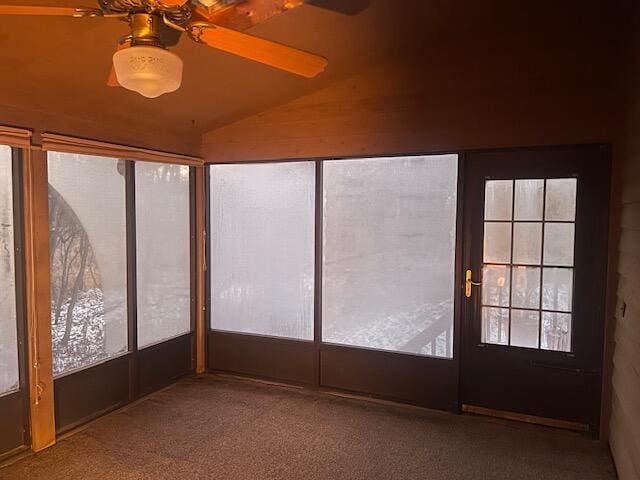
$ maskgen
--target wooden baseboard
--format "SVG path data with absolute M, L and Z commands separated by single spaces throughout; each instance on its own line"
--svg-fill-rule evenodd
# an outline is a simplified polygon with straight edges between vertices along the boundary
M 462 404 L 462 412 L 478 415 L 487 416 L 526 423 L 576 431 L 586 432 L 590 430 L 589 425 L 581 423 L 536 416 L 512 412 L 491 409 L 478 406 Z
M 19 460 L 24 458 L 34 453 L 29 446 L 21 446 L 13 450 L 3 453 L 0 457 L 0 469 L 7 466 L 12 464 Z

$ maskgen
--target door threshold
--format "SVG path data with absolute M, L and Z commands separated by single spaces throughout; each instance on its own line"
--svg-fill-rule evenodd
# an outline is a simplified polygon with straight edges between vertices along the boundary
M 477 415 L 486 416 L 508 420 L 556 428 L 575 431 L 586 432 L 591 431 L 588 424 L 531 415 L 513 412 L 498 410 L 472 405 L 462 404 L 462 412 Z

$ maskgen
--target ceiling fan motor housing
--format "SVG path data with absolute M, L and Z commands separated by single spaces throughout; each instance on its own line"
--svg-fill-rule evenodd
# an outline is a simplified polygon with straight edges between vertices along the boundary
M 170 1 L 166 4 L 160 0 L 97 0 L 104 14 L 124 15 L 123 20 L 129 23 L 131 28 L 131 34 L 123 40 L 130 41 L 132 45 L 138 45 L 155 46 L 163 48 L 177 44 L 180 37 L 180 29 L 185 28 L 191 17 L 191 9 L 188 2 L 181 5 L 170 5 Z M 171 28 L 168 24 L 172 24 L 176 28 Z
M 98 0 L 99 6 L 104 13 L 113 14 L 123 14 L 160 12 L 174 23 L 184 26 L 188 21 L 191 15 L 191 8 L 188 2 L 179 5 L 171 4 L 171 0 L 167 0 L 166 3 L 161 0 Z
M 132 46 L 138 46 L 143 45 L 163 48 L 177 44 L 180 36 L 180 32 L 167 26 L 159 14 L 151 13 L 133 13 L 130 17 L 131 34 L 130 38 Z

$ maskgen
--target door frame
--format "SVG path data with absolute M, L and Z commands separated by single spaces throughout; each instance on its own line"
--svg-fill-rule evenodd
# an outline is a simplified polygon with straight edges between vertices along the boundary
M 578 165 L 583 182 L 578 184 L 578 194 L 586 195 L 594 209 L 588 211 L 593 213 L 598 228 L 592 232 L 587 232 L 585 218 L 579 223 L 580 206 L 576 212 L 576 230 L 574 288 L 579 280 L 582 284 L 580 296 L 593 298 L 593 310 L 576 299 L 574 290 L 573 313 L 574 320 L 579 315 L 588 320 L 588 328 L 592 335 L 589 342 L 585 341 L 574 350 L 576 330 L 572 329 L 572 352 L 558 352 L 489 344 L 485 345 L 487 350 L 501 351 L 515 361 L 528 360 L 532 366 L 550 372 L 561 371 L 566 373 L 567 385 L 574 384 L 587 392 L 581 399 L 591 395 L 591 405 L 574 417 L 567 416 L 566 412 L 547 415 L 498 407 L 493 408 L 477 402 L 469 390 L 465 376 L 471 369 L 465 369 L 465 363 L 476 365 L 470 357 L 470 350 L 477 342 L 474 320 L 475 315 L 479 312 L 479 294 L 474 294 L 470 300 L 463 297 L 464 311 L 462 330 L 463 340 L 460 347 L 460 401 L 465 411 L 482 411 L 500 416 L 582 430 L 587 429 L 597 434 L 600 426 L 604 355 L 604 335 L 606 324 L 606 308 L 611 177 L 611 148 L 609 144 L 581 144 L 573 145 L 474 150 L 467 152 L 467 162 L 481 162 L 483 156 L 497 156 L 496 162 L 514 162 L 517 157 L 533 157 L 540 154 L 555 157 L 560 161 L 568 161 Z M 472 269 L 475 281 L 480 271 L 479 266 L 474 264 L 473 246 L 482 243 L 480 232 L 476 232 L 474 222 L 479 222 L 476 209 L 475 216 L 471 204 L 479 198 L 479 191 L 467 192 L 467 200 L 464 210 L 464 268 Z M 546 167 L 542 166 L 539 171 L 523 176 L 516 171 L 505 174 L 509 178 L 546 178 L 551 176 L 543 173 Z M 594 267 L 589 273 L 590 282 L 586 282 L 586 276 L 578 264 L 578 258 L 583 265 L 586 257 L 592 258 Z M 585 239 L 587 233 L 592 233 L 588 246 L 583 239 L 579 244 L 578 235 Z M 575 379 L 575 375 L 592 376 L 580 381 Z M 473 186 L 479 188 L 481 181 L 477 180 Z M 532 361 L 530 357 L 541 357 Z M 592 283 L 587 289 L 585 283 Z M 468 177 L 467 184 L 473 181 Z

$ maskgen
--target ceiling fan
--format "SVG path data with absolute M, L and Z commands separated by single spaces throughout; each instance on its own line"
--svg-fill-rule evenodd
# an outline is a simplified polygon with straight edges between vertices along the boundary
M 325 69 L 328 61 L 323 57 L 238 31 L 305 3 L 304 0 L 98 0 L 98 8 L 45 6 L 0 5 L 0 15 L 64 16 L 77 18 L 100 17 L 125 21 L 130 25 L 130 33 L 120 39 L 113 60 L 113 67 L 106 85 L 120 86 L 137 92 L 146 97 L 153 98 L 179 89 L 182 78 L 182 60 L 166 48 L 176 45 L 182 34 L 186 34 L 193 41 L 308 78 L 314 77 Z M 317 1 L 319 6 L 340 11 L 340 7 L 335 8 L 330 0 Z M 342 11 L 353 14 L 358 11 Z

